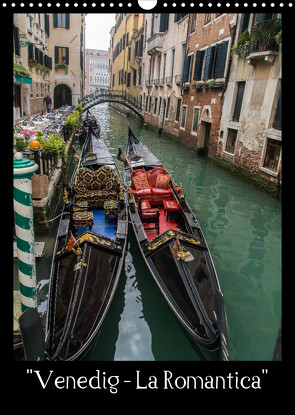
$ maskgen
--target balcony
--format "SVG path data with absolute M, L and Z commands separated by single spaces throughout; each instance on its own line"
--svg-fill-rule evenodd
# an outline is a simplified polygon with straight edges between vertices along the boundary
M 166 77 L 166 84 L 167 86 L 171 86 L 172 85 L 173 77 Z
M 270 20 L 258 22 L 252 27 L 250 34 L 246 29 L 241 35 L 236 45 L 232 49 L 232 51 L 241 57 L 245 58 L 249 64 L 256 65 L 258 60 L 263 60 L 269 63 L 273 63 L 278 53 L 281 40 L 282 31 L 281 20 L 279 19 L 274 19 Z
M 146 87 L 151 87 L 153 84 L 153 80 L 146 80 L 145 83 Z
M 163 34 L 161 33 L 157 33 L 147 40 L 147 53 L 150 55 L 152 55 L 156 53 L 161 51 L 163 42 Z
M 175 81 L 176 85 L 182 85 L 182 75 L 176 75 L 175 77 Z

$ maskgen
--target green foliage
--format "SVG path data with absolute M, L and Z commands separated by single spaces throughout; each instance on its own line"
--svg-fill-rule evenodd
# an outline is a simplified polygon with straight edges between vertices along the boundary
M 83 110 L 82 104 L 77 104 L 76 108 L 77 110 L 77 112 L 78 110 L 80 115 L 82 112 L 82 108 Z
M 65 123 L 65 125 L 67 128 L 69 134 L 73 134 L 78 128 L 80 124 L 81 119 L 80 112 L 77 110 L 75 110 L 67 119 Z
M 16 150 L 20 150 L 23 149 L 28 146 L 29 143 L 28 138 L 25 134 L 20 134 L 14 131 L 13 140 L 13 145 Z
M 237 42 L 237 44 L 232 47 L 232 56 L 235 54 L 239 55 L 241 57 L 246 57 L 248 53 L 249 48 L 251 41 L 251 37 L 249 31 L 246 29 L 240 36 Z
M 55 70 L 61 69 L 65 69 L 65 73 L 68 73 L 68 65 L 64 63 L 57 63 L 59 64 L 55 64 Z
M 48 67 L 47 69 L 47 67 L 40 64 L 37 64 L 35 67 L 36 70 L 38 71 L 38 70 L 42 73 L 43 77 L 44 80 L 46 76 L 48 74 L 49 74 L 50 71 Z
M 25 69 L 22 65 L 15 63 L 13 65 L 13 74 L 16 75 L 28 77 L 30 77 L 30 74 L 27 69 Z
M 65 151 L 65 142 L 61 135 L 56 133 L 54 134 L 49 134 L 47 138 L 43 139 L 44 138 L 40 139 L 41 147 L 42 151 L 45 153 L 52 153 L 60 155 L 58 156 L 63 156 Z

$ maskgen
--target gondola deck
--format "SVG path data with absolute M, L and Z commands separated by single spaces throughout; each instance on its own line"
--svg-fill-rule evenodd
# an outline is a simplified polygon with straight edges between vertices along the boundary
M 124 162 L 124 181 L 127 188 L 129 213 L 130 219 L 143 257 L 151 274 L 164 297 L 184 330 L 194 345 L 206 360 L 228 360 L 227 331 L 227 320 L 222 293 L 211 255 L 204 236 L 196 217 L 183 193 L 182 186 L 177 184 L 160 162 L 145 145 L 140 142 L 129 129 L 128 141 L 125 154 L 120 150 L 117 158 Z
M 128 218 L 127 203 L 119 171 L 105 143 L 99 139 L 89 123 L 88 132 L 83 131 L 85 142 L 70 184 L 65 188 L 64 199 L 64 206 L 55 245 L 52 263 L 46 326 L 46 346 L 45 355 L 47 360 L 64 360 L 68 361 L 81 359 L 89 349 L 98 335 L 115 293 L 124 261 L 127 242 Z

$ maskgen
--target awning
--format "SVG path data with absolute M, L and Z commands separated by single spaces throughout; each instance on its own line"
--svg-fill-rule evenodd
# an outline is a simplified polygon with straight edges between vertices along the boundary
M 20 84 L 20 80 L 21 80 L 23 85 L 24 84 L 32 85 L 32 78 L 23 76 L 15 75 L 13 77 L 13 83 L 16 84 Z

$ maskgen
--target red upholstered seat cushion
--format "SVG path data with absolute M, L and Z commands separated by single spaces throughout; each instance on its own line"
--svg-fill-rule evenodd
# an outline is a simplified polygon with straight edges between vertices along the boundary
M 134 194 L 136 201 L 138 196 L 140 196 L 141 199 L 151 199 L 152 197 L 152 192 L 151 188 L 145 188 L 147 189 L 136 190 L 132 190 L 133 196 Z
M 172 196 L 172 192 L 171 189 L 155 188 L 151 188 L 152 195 L 157 197 L 163 197 Z
M 148 173 L 148 180 L 151 187 L 156 187 L 156 183 L 157 177 L 159 174 L 168 174 L 168 172 L 162 167 L 157 167 L 153 169 Z
M 130 178 L 131 176 L 131 180 L 132 188 L 134 188 L 135 190 L 134 181 L 133 179 L 139 175 L 143 175 L 142 174 L 146 175 L 146 178 L 147 176 L 148 178 L 147 173 L 144 169 L 137 169 L 132 172 Z
M 158 216 L 158 209 L 152 209 L 154 210 L 147 211 L 143 211 L 142 214 L 142 218 L 145 219 L 150 219 L 157 218 Z
M 144 173 L 142 173 L 137 175 L 132 178 L 134 188 L 136 189 L 134 190 L 140 190 L 144 189 L 149 188 L 149 184 L 148 182 L 147 175 Z
M 174 200 L 164 200 L 163 203 L 165 210 L 169 212 L 175 212 L 179 210 L 179 206 L 177 202 Z
M 164 189 L 169 189 L 170 176 L 167 174 L 163 174 L 161 173 L 157 175 L 156 182 L 156 186 L 154 187 Z
M 142 211 L 151 209 L 151 206 L 148 200 L 145 199 L 141 201 L 141 207 Z

